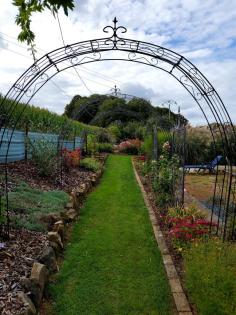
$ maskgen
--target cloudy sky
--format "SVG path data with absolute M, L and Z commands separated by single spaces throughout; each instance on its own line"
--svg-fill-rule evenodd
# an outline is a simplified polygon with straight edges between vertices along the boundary
M 128 30 L 126 37 L 146 41 L 169 48 L 181 54 L 187 58 L 199 68 L 211 82 L 222 98 L 234 122 L 236 122 L 236 90 L 235 86 L 236 78 L 236 0 L 230 0 L 110 0 L 76 0 L 76 8 L 68 17 L 59 14 L 66 45 L 84 40 L 104 37 L 102 30 L 105 25 L 111 24 L 112 20 L 116 15 L 120 25 L 126 26 Z M 106 61 L 76 67 L 84 83 L 80 79 L 73 68 L 58 75 L 43 88 L 33 99 L 32 103 L 58 113 L 62 113 L 65 106 L 74 94 L 87 95 L 94 93 L 107 93 L 116 84 L 122 92 L 150 99 L 154 104 L 159 105 L 173 99 L 181 108 L 182 113 L 189 119 L 192 124 L 204 124 L 205 120 L 197 106 L 184 89 L 171 77 L 157 69 L 142 65 L 117 61 L 110 62 Z M 14 82 L 33 62 L 30 52 L 24 44 L 17 42 L 17 36 L 20 30 L 14 23 L 16 11 L 9 0 L 0 0 L 0 92 L 5 94 Z M 33 15 L 32 28 L 36 35 L 37 58 L 54 49 L 63 46 L 57 20 L 49 13 Z M 172 110 L 177 113 L 177 105 L 172 104 Z

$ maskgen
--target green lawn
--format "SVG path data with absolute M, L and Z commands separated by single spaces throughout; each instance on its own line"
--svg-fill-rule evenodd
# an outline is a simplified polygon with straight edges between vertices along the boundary
M 155 242 L 147 211 L 141 193 L 134 176 L 130 156 L 117 156 L 113 155 L 108 158 L 105 172 L 100 184 L 95 191 L 90 194 L 81 212 L 80 221 L 74 225 L 71 242 L 66 249 L 64 262 L 55 282 L 50 288 L 55 304 L 54 310 L 57 315 L 97 314 L 102 315 L 129 315 L 145 315 L 157 314 L 166 315 L 171 314 L 171 296 L 160 253 Z

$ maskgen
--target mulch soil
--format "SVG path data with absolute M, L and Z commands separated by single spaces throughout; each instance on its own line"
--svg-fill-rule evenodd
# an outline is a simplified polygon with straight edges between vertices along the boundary
M 0 314 L 5 315 L 15 315 L 19 314 L 24 310 L 24 306 L 18 297 L 18 292 L 23 290 L 20 283 L 20 277 L 29 277 L 34 261 L 37 260 L 42 249 L 47 243 L 47 239 L 46 234 L 24 230 L 11 230 L 10 235 L 10 239 L 0 243 Z
M 47 244 L 47 235 L 44 233 L 35 232 L 23 229 L 17 230 L 11 228 L 9 240 L 4 240 L 0 238 L 0 314 L 5 315 L 16 315 L 21 314 L 24 310 L 24 306 L 18 297 L 18 292 L 23 290 L 20 281 L 20 277 L 29 277 L 34 261 L 38 259 L 42 250 Z M 8 192 L 12 191 L 20 181 L 23 181 L 33 188 L 39 189 L 44 191 L 53 190 L 63 190 L 69 193 L 73 188 L 77 187 L 81 184 L 87 182 L 94 173 L 80 168 L 75 168 L 68 171 L 63 171 L 61 178 L 61 173 L 53 178 L 44 178 L 39 176 L 36 168 L 31 161 L 21 161 L 8 164 Z M 5 191 L 4 166 L 0 164 L 0 187 L 1 191 Z M 100 156 L 101 163 L 105 160 L 107 155 L 105 154 Z
M 60 169 L 55 176 L 51 177 L 43 177 L 39 176 L 36 166 L 30 161 L 17 161 L 19 162 L 9 163 L 8 166 L 8 173 L 9 177 L 8 182 L 8 192 L 15 188 L 17 182 L 24 181 L 34 188 L 46 191 L 51 190 L 63 190 L 67 192 L 71 192 L 74 187 L 78 187 L 82 183 L 86 182 L 93 173 L 93 172 L 85 170 L 81 168 L 74 168 L 70 170 L 63 170 L 62 175 Z M 0 187 L 4 189 L 5 185 L 4 178 L 0 182 Z M 0 174 L 4 174 L 4 166 L 0 164 Z

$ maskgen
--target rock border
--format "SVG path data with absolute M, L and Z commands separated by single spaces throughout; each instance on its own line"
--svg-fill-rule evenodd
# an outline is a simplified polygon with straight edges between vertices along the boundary
M 145 204 L 148 210 L 150 219 L 155 237 L 157 243 L 161 253 L 167 277 L 171 290 L 172 295 L 174 300 L 177 312 L 180 315 L 193 315 L 188 300 L 181 284 L 181 282 L 170 254 L 167 246 L 162 232 L 158 223 L 155 213 L 147 195 L 138 173 L 135 167 L 134 161 L 132 158 L 132 163 L 135 175 L 136 180 L 141 190 Z
M 49 222 L 47 239 L 48 241 L 37 260 L 34 262 L 29 279 L 25 277 L 21 278 L 21 284 L 24 290 L 18 292 L 18 296 L 24 305 L 24 309 L 19 315 L 36 315 L 40 307 L 42 299 L 44 295 L 45 287 L 49 279 L 49 275 L 59 271 L 58 260 L 59 254 L 64 250 L 64 243 L 63 243 L 65 235 L 66 227 L 73 222 L 78 221 L 79 217 L 79 212 L 87 195 L 93 187 L 97 185 L 103 173 L 105 161 L 106 161 L 107 155 L 101 160 L 101 169 L 97 172 L 94 175 L 88 182 L 83 183 L 78 187 L 72 190 L 70 197 L 70 202 L 65 206 L 65 210 L 58 214 L 50 214 L 48 220 Z

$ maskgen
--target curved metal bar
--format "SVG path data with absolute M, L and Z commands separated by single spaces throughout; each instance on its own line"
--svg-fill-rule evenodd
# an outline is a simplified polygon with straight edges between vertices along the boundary
M 115 60 L 127 61 L 151 66 L 161 70 L 169 74 L 178 81 L 193 98 L 203 114 L 210 129 L 215 147 L 215 136 L 211 124 L 203 107 L 202 102 L 207 105 L 217 125 L 217 129 L 221 137 L 223 149 L 228 158 L 231 170 L 233 165 L 232 156 L 233 149 L 229 138 L 228 129 L 236 140 L 236 133 L 230 116 L 222 100 L 214 88 L 204 75 L 188 60 L 179 54 L 169 49 L 146 42 L 121 37 L 120 35 L 127 32 L 126 28 L 122 26 L 117 27 L 117 18 L 113 20 L 114 25 L 104 27 L 103 32 L 110 34 L 110 36 L 103 38 L 88 40 L 65 46 L 54 50 L 42 57 L 24 72 L 13 85 L 0 104 L 0 110 L 3 117 L 0 121 L 0 130 L 3 129 L 0 145 L 1 149 L 4 134 L 8 125 L 12 118 L 17 105 L 24 96 L 27 98 L 25 108 L 36 93 L 53 77 L 59 73 L 71 67 L 100 61 Z M 108 58 L 102 54 L 115 51 L 126 55 L 121 57 Z M 15 118 L 10 139 L 11 141 L 15 128 L 24 111 L 25 107 L 20 114 Z M 11 105 L 6 109 L 5 102 L 8 98 L 12 99 Z M 9 141 L 6 157 L 6 165 L 10 145 Z M 69 65 L 64 65 L 65 62 L 69 62 Z

